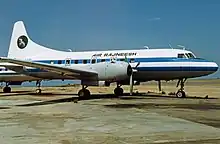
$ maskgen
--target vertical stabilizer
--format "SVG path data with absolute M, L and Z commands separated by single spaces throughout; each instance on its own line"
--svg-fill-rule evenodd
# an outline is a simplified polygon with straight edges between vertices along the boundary
M 27 54 L 23 53 L 25 50 L 25 49 L 29 43 L 29 41 L 30 41 L 28 36 L 23 22 L 21 21 L 19 21 L 15 23 L 13 29 L 10 42 L 8 54 L 8 57 L 15 58 L 21 58 Z
M 37 44 L 38 43 L 33 42 L 28 35 L 24 24 L 23 21 L 17 21 L 14 25 L 10 42 L 8 54 L 8 57 L 12 58 L 25 59 L 39 59 L 43 57 L 48 57 L 49 54 L 53 54 L 56 53 L 56 50 L 53 50 Z

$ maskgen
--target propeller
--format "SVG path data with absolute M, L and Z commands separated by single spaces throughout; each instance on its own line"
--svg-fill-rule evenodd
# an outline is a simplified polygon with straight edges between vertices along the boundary
M 130 84 L 129 82 L 130 86 L 130 95 L 134 94 L 133 93 L 133 69 L 132 72 L 130 76 Z
M 134 85 L 133 78 L 133 69 L 132 69 L 130 77 L 129 86 L 130 84 L 130 95 L 134 94 L 133 93 L 133 83 Z M 126 56 L 125 55 L 125 60 L 130 66 L 130 64 Z M 140 62 L 138 62 L 134 69 L 136 69 L 140 64 Z

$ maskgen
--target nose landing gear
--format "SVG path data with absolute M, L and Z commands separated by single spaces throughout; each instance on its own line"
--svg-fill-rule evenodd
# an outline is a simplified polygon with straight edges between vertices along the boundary
M 176 93 L 176 97 L 181 98 L 185 98 L 186 96 L 186 94 L 184 90 L 184 86 L 186 81 L 186 77 L 185 79 L 180 79 L 177 84 L 177 88 L 180 84 L 180 88 Z

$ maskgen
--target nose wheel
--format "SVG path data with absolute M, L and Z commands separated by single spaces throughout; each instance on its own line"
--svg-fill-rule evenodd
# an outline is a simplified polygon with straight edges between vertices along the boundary
M 186 96 L 186 95 L 185 91 L 179 90 L 178 90 L 176 94 L 176 97 L 181 98 L 185 98 Z
M 176 93 L 176 97 L 181 98 L 185 98 L 186 96 L 186 94 L 184 90 L 184 86 L 186 81 L 186 77 L 185 79 L 180 79 L 177 84 L 177 88 L 180 84 L 180 88 Z

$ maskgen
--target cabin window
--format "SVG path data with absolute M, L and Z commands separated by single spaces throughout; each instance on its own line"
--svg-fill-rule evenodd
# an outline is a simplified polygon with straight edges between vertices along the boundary
M 110 59 L 111 64 L 112 63 L 115 63 L 116 62 L 116 58 L 114 57 Z
M 131 58 L 130 60 L 130 64 L 131 63 L 135 62 L 134 58 Z
M 78 64 L 78 60 L 75 60 L 74 63 L 77 64 Z
M 105 62 L 105 59 L 101 59 L 101 62 Z
M 187 57 L 183 54 L 178 54 L 178 58 L 185 58 Z
M 92 63 L 96 63 L 96 59 L 92 59 Z
M 70 64 L 70 60 L 66 60 L 66 63 L 67 65 Z
M 58 60 L 58 64 L 62 64 L 62 61 L 60 60 Z
M 120 61 L 125 61 L 125 59 L 120 59 Z
M 87 60 L 83 60 L 83 64 L 87 64 Z

